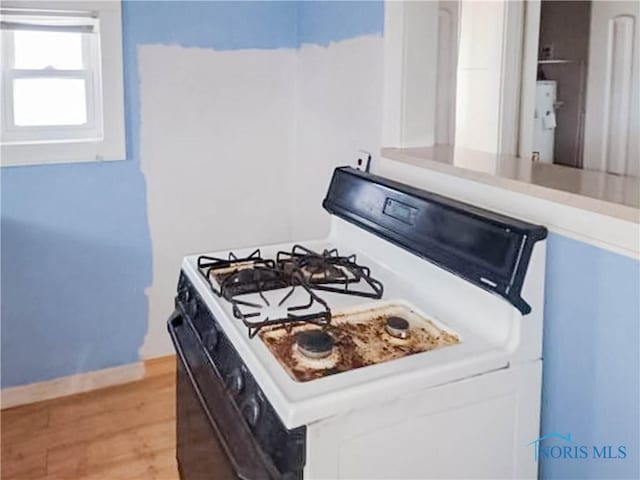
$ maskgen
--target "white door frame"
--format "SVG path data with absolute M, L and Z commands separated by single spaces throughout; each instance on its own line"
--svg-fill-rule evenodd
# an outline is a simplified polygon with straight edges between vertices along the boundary
M 501 78 L 501 88 L 498 141 L 498 153 L 506 155 L 520 155 L 519 147 L 521 139 L 522 112 L 529 108 L 528 104 L 524 106 L 521 101 L 525 78 L 527 73 L 523 68 L 523 61 L 525 57 L 527 44 L 524 35 L 526 28 L 525 23 L 530 3 L 537 3 L 539 8 L 540 0 L 528 1 L 506 1 L 504 16 L 503 47 Z M 537 37 L 535 48 L 537 62 Z M 535 79 L 534 81 L 534 96 L 535 94 Z
M 384 98 L 382 143 L 384 147 L 406 148 L 420 146 L 429 147 L 434 145 L 436 77 L 433 73 L 433 65 L 437 65 L 437 32 L 438 2 L 385 1 L 385 3 L 384 48 Z M 503 21 L 502 60 L 500 79 L 499 117 L 496 148 L 500 154 L 516 155 L 523 151 L 522 129 L 523 119 L 528 119 L 526 112 L 530 111 L 533 121 L 533 106 L 520 103 L 523 84 L 523 73 L 529 72 L 522 69 L 523 57 L 523 41 L 526 53 L 527 39 L 524 35 L 525 27 L 525 17 L 529 18 L 530 3 L 536 5 L 539 14 L 540 0 L 503 0 L 505 4 Z M 534 61 L 537 62 L 537 31 L 533 50 Z M 534 62 L 533 84 L 535 96 L 535 66 Z
M 522 81 L 520 105 L 520 111 L 518 156 L 525 158 L 531 158 L 533 150 L 533 141 L 535 106 L 536 84 L 538 61 L 539 36 L 541 7 L 541 0 L 527 0 L 525 4 L 524 18 L 522 23 L 523 27 L 523 43 L 521 69 Z
M 435 105 L 437 75 L 434 66 L 437 62 L 438 18 L 438 2 L 391 1 L 387 0 L 384 6 L 384 89 L 382 145 L 386 147 L 410 147 L 433 146 L 434 140 Z

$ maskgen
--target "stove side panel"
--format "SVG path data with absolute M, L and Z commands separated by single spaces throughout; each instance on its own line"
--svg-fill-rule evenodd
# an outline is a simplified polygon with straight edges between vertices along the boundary
M 506 369 L 420 392 L 414 395 L 346 414 L 309 426 L 307 430 L 307 460 L 304 478 L 396 478 L 536 478 L 538 472 L 534 447 L 528 444 L 537 439 L 539 434 L 541 369 L 542 365 L 539 360 L 516 368 Z

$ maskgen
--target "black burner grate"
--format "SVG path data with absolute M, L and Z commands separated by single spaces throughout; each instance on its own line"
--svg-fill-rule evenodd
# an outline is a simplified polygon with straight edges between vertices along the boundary
M 214 293 L 229 300 L 233 296 L 240 294 L 256 292 L 262 290 L 270 290 L 284 288 L 290 285 L 290 281 L 284 273 L 277 268 L 275 262 L 270 259 L 262 259 L 259 248 L 246 257 L 238 257 L 231 252 L 227 260 L 203 255 L 198 258 L 198 267 Z M 211 281 L 215 279 L 219 288 Z
M 357 264 L 355 255 L 345 257 L 339 255 L 337 249 L 325 250 L 321 255 L 300 245 L 295 245 L 290 252 L 279 251 L 275 260 L 262 258 L 260 250 L 256 250 L 246 257 L 239 257 L 232 253 L 225 259 L 203 255 L 198 258 L 198 268 L 213 292 L 231 302 L 234 316 L 242 321 L 247 326 L 250 338 L 254 336 L 264 327 L 284 325 L 287 329 L 300 322 L 314 323 L 325 327 L 331 320 L 331 312 L 327 304 L 315 291 L 323 291 L 381 299 L 383 291 L 382 283 L 371 277 L 370 268 Z M 258 300 L 254 297 L 247 298 L 248 294 L 258 294 Z
M 331 318 L 331 312 L 326 302 L 312 291 L 312 290 L 295 275 L 292 277 L 293 283 L 280 298 L 271 301 L 267 298 L 266 291 L 261 290 L 257 292 L 261 303 L 242 299 L 240 295 L 228 299 L 232 302 L 234 315 L 243 322 L 248 329 L 249 337 L 254 337 L 263 327 L 282 325 L 289 329 L 300 323 L 312 323 L 323 326 L 329 325 Z M 269 309 L 274 306 L 285 313 L 272 318 L 269 313 Z M 293 301 L 294 292 L 298 296 L 304 293 L 305 301 Z
M 355 254 L 348 256 L 340 256 L 336 249 L 324 250 L 321 255 L 300 245 L 295 245 L 290 252 L 278 252 L 276 262 L 280 269 L 288 273 L 297 272 L 312 289 L 373 298 L 381 298 L 383 293 L 383 286 L 381 282 L 372 277 L 370 269 L 357 263 Z

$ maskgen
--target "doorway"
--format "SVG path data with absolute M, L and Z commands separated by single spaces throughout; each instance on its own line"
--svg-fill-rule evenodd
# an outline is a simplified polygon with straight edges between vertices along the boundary
M 519 146 L 520 156 L 543 162 L 608 172 L 613 174 L 638 177 L 640 173 L 640 154 L 637 139 L 640 134 L 640 80 L 638 75 L 640 44 L 639 26 L 640 1 L 616 1 L 584 0 L 572 1 L 536 0 L 526 3 L 524 38 L 524 47 Z
M 591 1 L 563 1 L 541 0 L 538 58 L 536 85 L 536 106 L 534 128 L 534 152 L 538 152 L 541 161 L 582 168 L 582 148 L 584 133 L 584 121 L 586 98 L 586 74 L 588 66 L 589 36 L 591 12 Z

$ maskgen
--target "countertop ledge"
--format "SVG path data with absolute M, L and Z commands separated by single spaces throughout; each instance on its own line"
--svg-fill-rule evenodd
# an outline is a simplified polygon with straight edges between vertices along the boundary
M 443 145 L 431 147 L 399 148 L 381 148 L 381 157 L 421 167 L 548 200 L 554 202 L 635 223 L 640 225 L 640 179 L 615 175 L 591 170 L 584 170 L 553 164 L 540 163 L 517 157 L 493 154 Z

